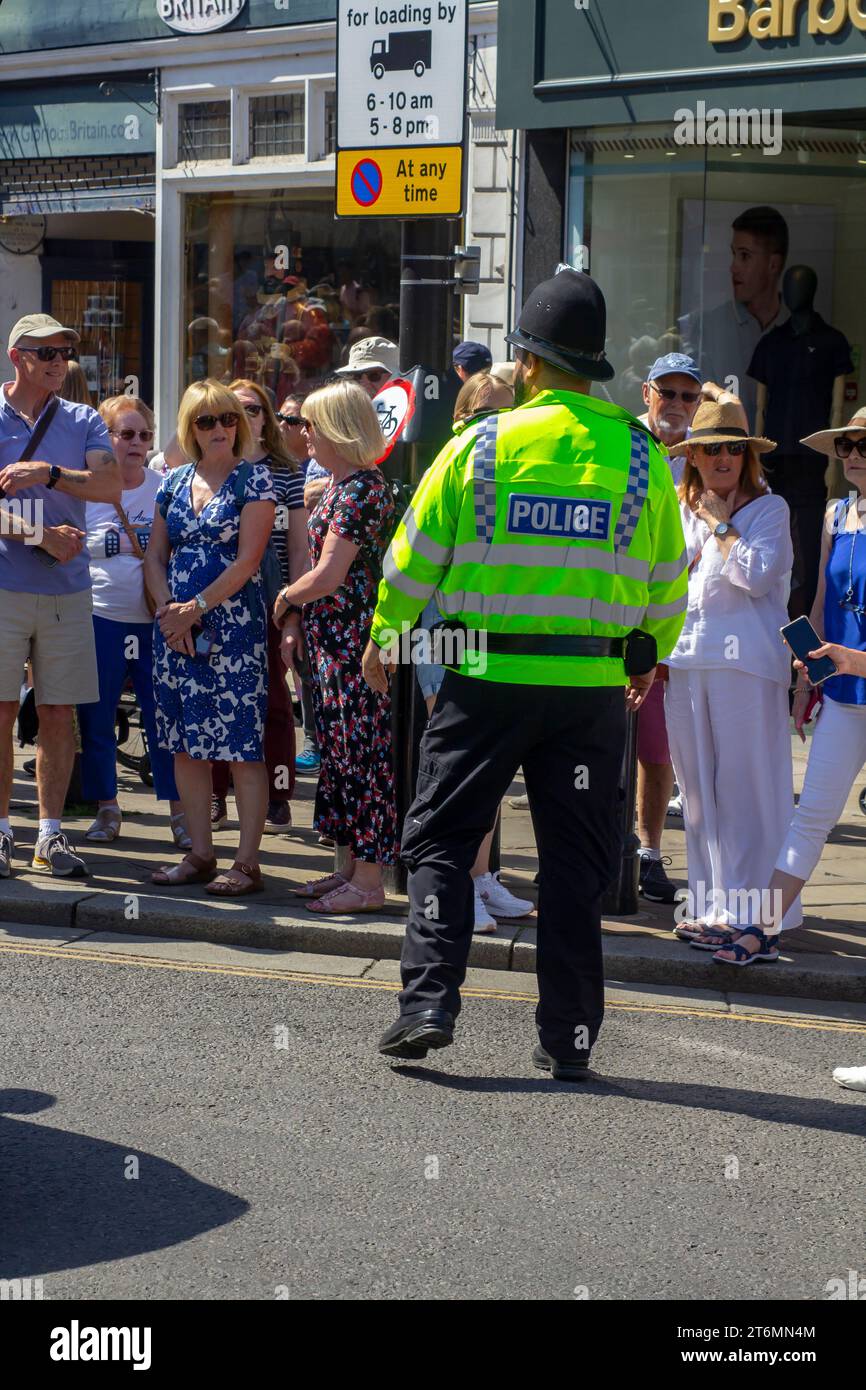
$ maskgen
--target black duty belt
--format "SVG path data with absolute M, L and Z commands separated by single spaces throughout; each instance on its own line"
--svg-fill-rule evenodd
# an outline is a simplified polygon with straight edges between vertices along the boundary
M 538 656 L 564 656 L 625 659 L 625 639 L 620 638 L 612 639 L 587 636 L 511 634 L 494 633 L 487 630 L 485 634 L 485 644 L 488 652 L 495 655 Z
M 626 638 L 609 638 L 586 636 L 494 633 L 488 630 L 467 629 L 459 620 L 445 620 L 434 625 L 432 635 L 439 630 L 459 631 L 465 634 L 469 646 L 474 650 L 484 650 L 494 655 L 535 656 L 567 656 L 597 658 L 611 658 L 624 660 L 627 674 L 632 675 L 646 674 L 657 665 L 658 653 L 655 638 L 639 629 L 632 630 Z M 479 644 L 475 646 L 472 639 L 476 633 Z

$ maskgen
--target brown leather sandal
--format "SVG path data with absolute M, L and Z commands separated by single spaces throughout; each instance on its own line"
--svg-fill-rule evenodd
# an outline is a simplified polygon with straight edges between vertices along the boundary
M 236 860 L 231 866 L 231 870 L 241 873 L 251 881 L 246 884 L 240 883 L 228 877 L 226 872 L 219 875 L 206 889 L 209 894 L 222 897 L 233 897 L 244 896 L 264 891 L 261 869 L 257 866 L 253 866 Z
M 190 850 L 178 864 L 173 866 L 163 866 L 151 875 L 151 883 L 160 886 L 183 886 L 202 883 L 210 883 L 217 873 L 217 861 L 215 857 L 206 860 Z

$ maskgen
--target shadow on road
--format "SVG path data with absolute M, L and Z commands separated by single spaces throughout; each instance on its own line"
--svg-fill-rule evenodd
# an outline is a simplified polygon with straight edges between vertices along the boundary
M 715 1086 L 697 1085 L 638 1078 L 622 1078 L 594 1073 L 581 1083 L 555 1082 L 549 1078 L 493 1077 L 451 1075 L 431 1068 L 394 1065 L 391 1072 L 410 1080 L 420 1080 L 452 1090 L 492 1094 L 556 1095 L 568 1090 L 578 1099 L 583 1095 L 613 1095 L 639 1101 L 735 1114 L 765 1122 L 791 1124 L 805 1128 L 854 1135 L 866 1135 L 866 1104 L 855 1102 L 851 1104 Z
M 20 1119 L 24 1115 L 35 1114 L 55 1104 L 55 1098 L 43 1092 L 0 1089 L 0 1278 L 19 1278 L 107 1262 L 174 1246 L 235 1220 L 249 1209 L 248 1202 L 200 1181 L 170 1162 L 134 1149 Z

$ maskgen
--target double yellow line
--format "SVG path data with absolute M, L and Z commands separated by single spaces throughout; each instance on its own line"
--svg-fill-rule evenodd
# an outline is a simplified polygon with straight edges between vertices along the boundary
M 278 969 L 264 969 L 228 964 L 175 961 L 77 946 L 53 947 L 10 943 L 0 945 L 0 953 L 91 962 L 188 973 L 201 973 L 228 977 L 278 980 L 285 983 L 349 989 L 375 990 L 396 993 L 402 986 L 398 983 L 372 979 Z M 866 1024 L 840 1020 L 809 1020 L 775 1015 L 692 1008 L 684 1006 L 635 1003 L 607 1003 L 607 1011 L 685 1018 L 756 1023 L 815 1031 L 866 1034 Z M 537 1003 L 537 995 L 469 986 L 461 991 L 463 997 L 492 1001 Z

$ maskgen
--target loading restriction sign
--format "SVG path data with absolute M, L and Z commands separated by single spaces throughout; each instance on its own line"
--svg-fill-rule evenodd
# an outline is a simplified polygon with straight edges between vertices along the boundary
M 468 0 L 436 0 L 425 4 L 337 1 L 337 88 L 338 216 L 360 216 L 375 208 L 376 216 L 460 216 L 463 204 L 463 149 L 465 144 L 468 23 Z M 406 156 L 400 167 L 389 157 L 395 154 Z M 455 176 L 461 186 L 455 199 Z
M 373 159 L 363 159 L 356 163 L 351 176 L 351 187 L 352 197 L 359 206 L 364 209 L 370 208 L 378 202 L 383 186 L 382 172 L 378 164 Z

